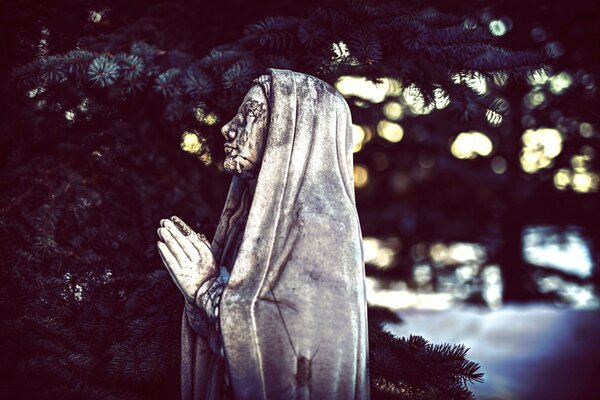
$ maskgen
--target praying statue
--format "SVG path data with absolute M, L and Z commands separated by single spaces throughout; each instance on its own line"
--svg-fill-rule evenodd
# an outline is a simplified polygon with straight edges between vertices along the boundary
M 224 208 L 212 243 L 176 217 L 160 220 L 158 250 L 164 263 L 185 300 L 182 327 L 181 391 L 183 400 L 212 399 L 369 399 L 369 383 L 367 368 L 368 340 L 362 236 L 356 208 L 353 181 L 353 141 L 351 115 L 345 99 L 330 85 L 312 76 L 285 70 L 271 69 L 254 81 L 235 117 L 220 130 L 226 141 L 224 169 L 233 176 Z

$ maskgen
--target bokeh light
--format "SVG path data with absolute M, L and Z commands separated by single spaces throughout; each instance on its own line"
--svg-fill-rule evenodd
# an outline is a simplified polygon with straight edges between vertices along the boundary
M 363 145 L 363 142 L 365 138 L 365 132 L 364 128 L 358 125 L 353 124 L 352 126 L 353 134 L 353 152 L 355 153 L 361 150 Z
M 370 303 L 384 306 L 394 310 L 399 308 L 446 309 L 452 306 L 456 301 L 465 300 L 475 293 L 479 291 L 487 305 L 494 308 L 501 305 L 502 281 L 500 268 L 496 265 L 485 265 L 487 254 L 485 246 L 477 243 L 462 242 L 446 243 L 439 242 L 430 244 L 421 242 L 411 246 L 410 252 L 415 263 L 411 275 L 412 285 L 404 281 L 382 281 L 367 277 L 367 295 Z M 386 270 L 393 261 L 400 247 L 392 245 L 389 241 L 375 238 L 365 238 L 365 258 L 369 264 Z
M 472 262 L 482 262 L 485 257 L 485 248 L 481 245 L 474 243 L 468 243 L 458 242 L 454 243 L 448 247 L 448 255 L 451 262 L 461 263 Z
M 589 138 L 593 137 L 594 133 L 594 131 L 593 127 L 590 123 L 584 122 L 582 122 L 579 127 L 579 131 L 582 137 Z
M 380 103 L 384 101 L 390 90 L 390 80 L 385 78 L 380 81 L 382 82 L 377 84 L 364 77 L 350 76 L 341 76 L 336 82 L 335 86 L 340 93 L 346 97 L 354 96 L 368 101 L 372 103 Z
M 390 97 L 397 97 L 401 95 L 403 90 L 401 83 L 397 80 L 393 78 L 384 78 L 387 82 L 388 86 L 388 90 L 387 95 Z
M 500 156 L 497 156 L 492 159 L 491 164 L 491 168 L 494 173 L 498 174 L 502 174 L 506 171 L 507 167 L 507 162 L 505 158 Z
M 484 268 L 481 273 L 481 277 L 483 281 L 482 295 L 488 306 L 493 309 L 499 308 L 502 304 L 502 276 L 500 267 L 496 265 L 491 265 Z
M 387 269 L 392 266 L 399 243 L 398 239 L 387 241 L 372 237 L 365 237 L 363 241 L 364 259 L 365 263 L 373 265 L 380 269 Z
M 359 164 L 355 164 L 353 172 L 354 178 L 354 186 L 357 188 L 363 188 L 368 184 L 369 178 L 369 172 L 367 167 L 363 165 Z
M 575 192 L 584 193 L 592 192 L 593 191 L 597 191 L 598 187 L 598 175 L 587 171 L 583 172 L 576 172 L 572 175 L 571 180 L 571 184 Z
M 545 225 L 533 225 L 526 228 L 522 233 L 523 245 L 523 256 L 526 261 L 534 265 L 538 265 L 565 271 L 576 275 L 582 278 L 590 276 L 592 272 L 593 262 L 591 258 L 590 250 L 586 241 L 577 228 L 569 228 L 559 231 L 554 230 L 553 227 Z
M 218 121 L 218 120 L 217 116 L 213 113 L 210 113 L 205 117 L 204 122 L 208 125 L 213 125 L 217 123 Z
M 572 76 L 568 73 L 563 71 L 556 75 L 551 78 L 550 79 L 549 87 L 551 92 L 554 94 L 559 95 L 563 93 L 572 85 L 573 81 Z
M 450 148 L 454 157 L 461 159 L 472 159 L 478 156 L 488 157 L 492 153 L 493 147 L 491 140 L 484 133 L 473 131 L 471 132 L 464 132 L 459 134 L 453 141 Z
M 389 120 L 396 121 L 402 119 L 404 113 L 403 110 L 402 105 L 396 101 L 389 101 L 384 105 L 383 109 L 383 113 Z
M 404 134 L 403 129 L 399 124 L 385 120 L 381 120 L 377 126 L 377 131 L 379 136 L 390 142 L 395 143 L 399 142 L 403 138 Z
M 569 188 L 578 193 L 585 193 L 594 192 L 598 190 L 600 179 L 597 173 L 590 171 L 589 164 L 592 158 L 593 152 L 589 152 L 586 154 L 574 155 L 571 159 L 571 169 L 565 168 L 561 168 L 554 172 L 553 181 L 555 187 L 560 190 L 565 190 Z
M 480 263 L 483 262 L 486 256 L 485 248 L 479 244 L 463 242 L 457 242 L 448 244 L 440 243 L 433 243 L 429 248 L 429 255 L 433 261 L 439 264 L 450 264 L 474 262 Z
M 529 109 L 533 109 L 540 106 L 544 104 L 546 100 L 546 96 L 543 91 L 539 90 L 532 90 L 532 91 L 528 93 L 525 97 L 525 104 Z
M 369 304 L 377 306 L 382 306 L 393 310 L 408 309 L 444 310 L 451 307 L 453 303 L 453 298 L 451 294 L 447 293 L 416 292 L 409 290 L 406 282 L 398 281 L 391 283 L 384 282 L 375 278 L 366 276 L 366 288 Z
M 574 191 L 580 193 L 586 193 L 599 190 L 598 189 L 599 178 L 597 174 L 589 170 L 589 162 L 591 161 L 593 152 L 586 154 L 574 155 L 571 159 L 572 170 L 570 183 Z
M 545 168 L 551 165 L 554 158 L 560 154 L 562 150 L 562 143 L 563 141 L 561 133 L 557 130 L 552 128 L 541 128 L 536 130 L 530 129 L 526 130 L 522 136 L 523 147 L 521 152 L 520 161 L 523 171 L 530 173 L 534 173 L 541 169 Z
M 505 35 L 508 31 L 508 27 L 507 26 L 501 19 L 496 19 L 498 20 L 493 20 L 489 22 L 489 29 L 493 36 L 501 36 Z
M 194 132 L 185 132 L 182 134 L 181 147 L 184 151 L 191 153 L 199 153 L 202 147 L 198 134 Z
M 420 286 L 424 286 L 430 282 L 432 278 L 432 271 L 430 266 L 426 264 L 415 264 L 413 271 L 413 278 L 416 283 Z
M 553 180 L 554 185 L 557 189 L 562 190 L 566 189 L 569 185 L 571 181 L 571 175 L 569 170 L 567 169 L 562 168 L 555 171 L 554 175 Z
M 182 135 L 180 145 L 183 151 L 196 155 L 199 160 L 206 165 L 210 165 L 212 162 L 212 157 L 208 148 L 206 138 L 200 137 L 198 133 L 194 131 L 185 131 Z
M 205 124 L 210 126 L 216 124 L 219 120 L 216 114 L 211 112 L 209 112 L 200 106 L 194 108 L 194 114 L 197 121 Z
M 570 282 L 555 275 L 551 275 L 547 276 L 543 276 L 535 280 L 541 293 L 555 293 L 572 307 L 577 309 L 592 309 L 597 308 L 600 304 L 600 302 L 594 291 L 593 285 L 589 284 L 585 285 L 580 285 L 574 282 Z
M 542 42 L 546 40 L 547 38 L 547 34 L 545 30 L 541 27 L 538 26 L 533 28 L 530 32 L 530 34 L 533 40 L 537 42 Z

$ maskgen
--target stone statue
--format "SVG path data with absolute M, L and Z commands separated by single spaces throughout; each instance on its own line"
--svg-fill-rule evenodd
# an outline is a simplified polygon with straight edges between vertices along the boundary
M 182 399 L 369 399 L 369 385 L 367 370 L 368 345 L 362 238 L 354 198 L 351 117 L 346 101 L 333 87 L 314 77 L 290 71 L 272 69 L 255 81 L 234 118 L 222 128 L 226 155 L 224 167 L 233 177 L 224 209 L 212 244 L 176 217 L 160 221 L 158 249 L 162 259 L 185 299 L 182 329 Z

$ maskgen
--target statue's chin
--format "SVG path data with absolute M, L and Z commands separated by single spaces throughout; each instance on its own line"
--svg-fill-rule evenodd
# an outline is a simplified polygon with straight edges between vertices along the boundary
M 257 175 L 255 166 L 250 162 L 241 157 L 237 156 L 227 156 L 224 161 L 224 169 L 226 172 L 239 177 L 245 180 L 250 180 L 255 179 Z

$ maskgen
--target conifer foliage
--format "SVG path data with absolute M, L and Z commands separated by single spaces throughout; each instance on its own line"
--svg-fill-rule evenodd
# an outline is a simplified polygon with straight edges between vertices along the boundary
M 204 55 L 190 54 L 176 48 L 161 48 L 143 41 L 125 42 L 98 38 L 93 45 L 96 51 L 77 50 L 41 58 L 13 70 L 13 78 L 25 89 L 31 90 L 42 85 L 73 85 L 85 93 L 96 87 L 110 90 L 113 96 L 123 101 L 142 92 L 163 98 L 170 106 L 165 107 L 165 118 L 172 122 L 193 121 L 193 110 L 200 104 L 220 114 L 225 113 L 249 87 L 253 79 L 267 68 L 287 68 L 311 74 L 333 83 L 339 75 L 360 75 L 376 80 L 384 76 L 394 78 L 407 86 L 414 85 L 430 104 L 434 99 L 434 90 L 441 89 L 463 113 L 489 109 L 502 114 L 505 110 L 493 102 L 486 102 L 470 90 L 464 81 L 456 78 L 479 73 L 489 77 L 500 76 L 522 77 L 545 68 L 553 54 L 530 51 L 512 51 L 498 47 L 486 27 L 480 27 L 474 19 L 444 13 L 412 3 L 390 2 L 345 3 L 343 7 L 318 7 L 302 18 L 294 16 L 270 16 L 247 26 L 238 40 L 212 48 Z M 137 23 L 144 26 L 149 22 L 142 18 Z
M 544 67 L 551 55 L 498 48 L 493 37 L 472 18 L 440 12 L 416 2 L 329 2 L 308 12 L 264 16 L 248 23 L 236 38 L 198 48 L 190 44 L 194 39 L 176 34 L 178 21 L 188 12 L 197 17 L 203 13 L 195 2 L 152 4 L 141 16 L 130 11 L 127 22 L 108 30 L 109 11 L 95 11 L 77 33 L 79 38 L 64 39 L 76 29 L 69 26 L 53 47 L 58 9 L 40 16 L 36 33 L 26 31 L 15 43 L 33 43 L 31 56 L 10 71 L 10 100 L 2 100 L 6 117 L 0 138 L 1 189 L 0 194 L 0 300 L 3 391 L 15 398 L 107 399 L 152 399 L 177 398 L 181 298 L 157 256 L 153 236 L 159 220 L 174 214 L 197 224 L 193 228 L 210 234 L 216 224 L 227 185 L 226 179 L 210 160 L 203 163 L 182 153 L 176 141 L 184 130 L 198 132 L 207 146 L 216 141 L 217 122 L 230 116 L 255 77 L 267 68 L 285 68 L 314 75 L 332 83 L 341 75 L 362 75 L 374 80 L 385 76 L 398 79 L 406 86 L 414 85 L 431 103 L 435 89 L 442 88 L 462 114 L 503 110 L 500 105 L 482 98 L 454 77 L 473 74 L 523 76 Z M 423 399 L 471 399 L 466 383 L 481 380 L 477 365 L 466 360 L 463 346 L 433 346 L 421 337 L 398 338 L 380 329 L 381 318 L 372 313 L 370 368 L 374 398 Z M 63 1 L 61 10 L 77 21 L 86 19 L 77 2 Z M 27 9 L 15 9 L 27 24 L 34 20 Z M 97 2 L 85 2 L 87 11 L 99 10 Z M 106 7 L 126 12 L 117 2 Z
M 464 358 L 468 350 L 462 345 L 432 345 L 420 336 L 411 336 L 407 338 L 399 338 L 388 332 L 381 330 L 371 329 L 369 338 L 370 346 L 370 376 L 374 397 L 408 399 L 456 399 L 475 400 L 472 394 L 467 388 L 466 383 L 481 382 L 483 375 L 479 370 L 479 365 Z

